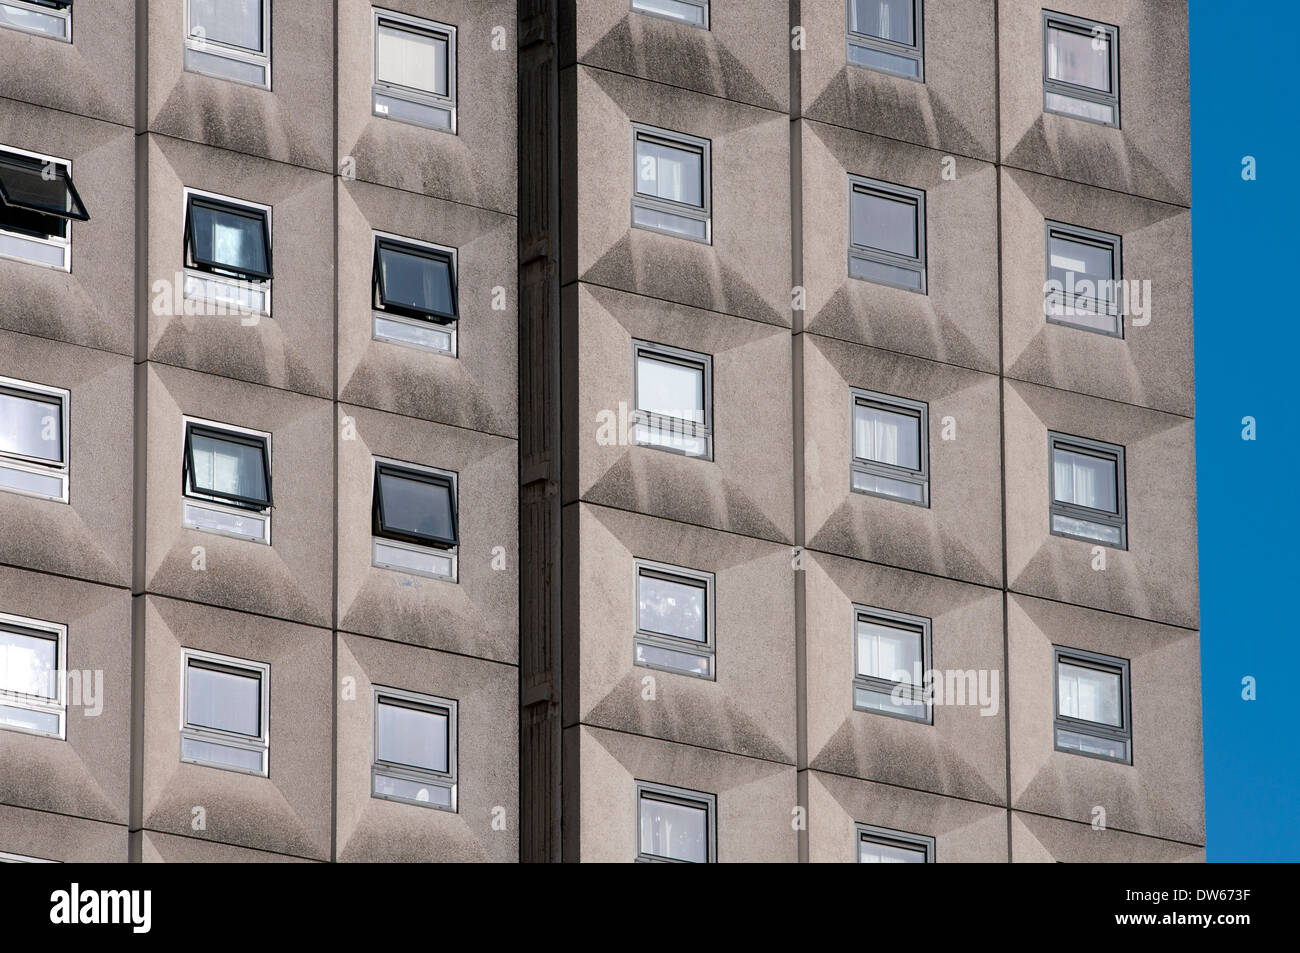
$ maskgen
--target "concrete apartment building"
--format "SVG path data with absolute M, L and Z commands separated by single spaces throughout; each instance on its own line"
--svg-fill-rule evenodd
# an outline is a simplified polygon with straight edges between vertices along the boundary
M 267 0 L 0 0 L 0 859 L 74 861 L 1196 861 L 1204 858 L 1196 550 L 1187 10 L 1184 2 L 975 0 Z

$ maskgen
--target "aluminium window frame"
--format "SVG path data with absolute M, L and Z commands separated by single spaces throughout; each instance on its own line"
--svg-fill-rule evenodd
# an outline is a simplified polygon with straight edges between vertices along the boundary
M 461 544 L 461 530 L 459 508 L 459 474 L 455 471 L 422 465 L 387 457 L 373 456 L 371 469 L 371 544 L 372 566 L 379 568 L 455 583 L 459 583 L 459 551 Z M 422 542 L 407 534 L 391 535 L 379 535 L 380 508 L 379 477 L 381 468 L 430 483 L 450 483 L 452 525 L 456 540 L 450 545 Z M 375 549 L 378 545 L 447 561 L 450 569 L 446 574 L 393 562 L 382 558 Z
M 186 495 L 256 512 L 262 512 L 274 507 L 270 465 L 269 436 L 241 429 L 237 431 L 194 421 L 189 418 L 186 425 L 183 467 Z M 260 452 L 265 479 L 266 493 L 265 500 L 219 490 L 196 487 L 195 482 L 195 463 L 192 439 L 195 435 L 249 447 L 256 447 Z
M 219 309 L 217 314 L 252 314 L 270 316 L 272 312 L 273 264 L 272 254 L 274 238 L 272 206 L 186 186 L 182 190 L 181 212 L 183 229 L 182 266 L 182 297 Z M 268 277 L 264 278 L 243 277 L 226 270 L 212 270 L 190 264 L 192 235 L 190 216 L 190 198 L 196 198 L 212 207 L 225 207 L 240 213 L 257 212 L 264 216 L 263 237 Z M 262 308 L 245 307 L 236 301 L 214 297 L 206 292 L 210 282 L 237 292 L 262 295 L 263 304 Z M 205 292 L 201 297 L 189 294 L 190 277 L 201 284 Z
M 852 707 L 854 711 L 882 715 L 920 724 L 933 725 L 933 699 L 926 699 L 925 676 L 932 668 L 932 619 L 855 603 L 852 607 L 851 633 L 852 637 L 853 673 L 852 685 L 853 691 Z M 858 624 L 865 619 L 887 628 L 906 631 L 918 630 L 921 637 L 922 682 L 909 690 L 907 694 L 924 705 L 925 717 L 917 717 L 900 711 L 858 706 L 857 701 L 857 689 L 875 692 L 892 692 L 897 686 L 908 684 L 891 680 L 878 676 L 861 675 Z
M 702 11 L 702 23 L 690 23 L 659 11 L 638 6 L 638 0 L 629 0 L 631 12 L 651 16 L 681 25 L 707 30 L 711 30 L 711 0 L 673 0 L 684 5 L 696 7 Z
M 936 841 L 933 836 L 917 834 L 860 823 L 855 823 L 855 838 L 854 845 L 855 861 L 861 864 L 861 846 L 864 841 L 882 846 L 892 846 L 912 850 L 923 850 L 925 854 L 925 863 L 936 863 Z
M 717 795 L 644 780 L 636 779 L 634 809 L 637 851 L 635 861 L 643 863 L 693 863 L 688 861 L 645 852 L 641 837 L 642 833 L 641 812 L 643 795 L 649 795 L 650 800 L 676 804 L 697 809 L 702 808 L 706 811 L 706 863 L 717 863 L 717 828 L 718 822 Z
M 18 10 L 26 8 L 39 7 L 42 14 L 63 21 L 64 31 L 62 35 L 57 35 L 41 30 L 32 30 L 22 26 L 0 21 L 0 26 L 33 35 L 40 36 L 71 44 L 73 40 L 72 0 L 56 0 L 60 4 L 55 7 L 31 0 L 0 0 L 0 5 Z
M 926 191 L 851 173 L 848 177 L 848 276 L 855 280 L 868 282 L 928 296 L 928 238 L 926 224 Z M 885 200 L 913 204 L 915 211 L 915 235 L 917 256 L 909 256 L 855 242 L 853 231 L 853 198 L 856 193 L 874 195 Z M 879 278 L 858 277 L 853 274 L 854 260 L 897 268 L 915 273 L 919 276 L 919 287 L 912 287 L 903 283 Z
M 459 736 L 459 700 L 429 694 L 371 684 L 371 734 L 370 797 L 455 813 L 459 813 L 459 772 L 458 768 Z M 379 758 L 379 707 L 382 697 L 400 706 L 428 712 L 444 714 L 447 720 L 446 733 L 447 773 L 394 762 L 384 761 Z M 401 780 L 441 787 L 450 792 L 450 806 L 376 791 L 376 775 L 390 776 Z
M 1052 261 L 1052 239 L 1056 237 L 1098 247 L 1109 247 L 1111 252 L 1112 288 L 1116 294 L 1104 310 L 1101 306 L 1101 299 L 1095 297 L 1091 300 L 1097 314 L 1103 314 L 1115 319 L 1116 331 L 1110 331 L 1086 325 L 1052 314 L 1049 306 L 1046 310 L 1045 318 L 1047 322 L 1075 329 L 1121 339 L 1125 336 L 1123 308 L 1120 301 L 1122 282 L 1122 235 L 1115 234 L 1045 218 L 1046 281 L 1051 281 Z M 1089 299 L 1081 299 L 1076 295 L 1070 300 L 1067 289 L 1061 292 L 1061 305 L 1077 308 L 1080 300 L 1087 304 Z M 1048 304 L 1053 294 L 1049 292 L 1045 297 Z
M 633 396 L 634 425 L 631 433 L 637 445 L 676 454 L 680 456 L 708 461 L 714 461 L 713 362 L 712 355 L 641 339 L 633 339 Z M 644 411 L 639 408 L 640 359 L 643 355 L 663 363 L 702 370 L 702 398 L 704 419 L 702 423 L 651 411 Z M 678 448 L 636 439 L 637 427 L 642 425 L 657 433 L 679 434 L 688 439 L 702 440 L 705 448 L 703 454 L 693 454 Z
M 634 633 L 633 646 L 633 666 L 668 672 L 709 681 L 716 681 L 716 577 L 713 572 L 692 569 L 638 557 L 634 559 L 633 588 Z M 705 603 L 704 627 L 705 641 L 699 641 L 641 628 L 640 609 L 640 582 L 644 574 L 685 585 L 703 586 Z M 656 648 L 709 658 L 709 673 L 703 674 L 670 665 L 638 660 L 636 649 L 641 644 Z
M 64 223 L 64 235 L 43 237 L 0 228 L 0 233 L 12 236 L 22 241 L 34 242 L 62 250 L 62 265 L 53 264 L 17 255 L 0 253 L 0 259 L 16 261 L 67 273 L 72 272 L 72 221 L 89 221 L 89 216 L 74 184 L 72 160 L 7 145 L 0 144 L 0 155 L 7 153 L 19 157 L 64 167 L 68 188 L 85 216 L 64 217 L 45 213 L 51 217 L 60 218 Z
M 846 0 L 845 30 L 846 36 L 846 62 L 850 66 L 869 70 L 925 84 L 924 20 L 924 0 L 912 0 L 915 42 L 911 45 L 855 31 L 852 27 L 854 20 L 854 0 Z M 878 65 L 870 65 L 853 61 L 850 50 L 855 47 L 886 54 L 916 62 L 917 75 L 913 76 L 905 72 L 894 70 Z
M 18 634 L 55 641 L 56 651 L 55 682 L 55 698 L 50 699 L 13 692 L 0 686 L 0 705 L 18 708 L 37 713 L 58 716 L 58 728 L 56 732 L 49 732 L 23 726 L 0 723 L 0 730 L 9 730 L 56 740 L 67 740 L 67 682 L 68 664 L 67 659 L 68 625 L 7 613 L 0 613 L 0 626 Z
M 1085 650 L 1053 644 L 1053 750 L 1069 754 L 1092 758 L 1112 763 L 1131 766 L 1134 762 L 1131 711 L 1131 697 L 1132 689 L 1130 660 Z M 1063 659 L 1072 665 L 1118 675 L 1122 725 L 1118 728 L 1089 720 L 1060 714 L 1060 663 Z M 1125 742 L 1127 759 L 1123 760 L 1096 753 L 1063 747 L 1056 741 L 1060 729 L 1106 741 Z
M 0 375 L 0 391 L 38 399 L 45 398 L 59 401 L 61 408 L 62 462 L 56 466 L 43 459 L 16 453 L 0 452 L 0 467 L 41 476 L 60 478 L 62 485 L 62 491 L 59 497 L 16 488 L 3 487 L 3 491 L 69 504 L 70 498 L 70 390 L 7 377 Z
M 1119 30 L 1118 26 L 1045 9 L 1042 12 L 1042 52 L 1043 112 L 1079 120 L 1110 128 L 1121 128 L 1121 104 Z M 1110 75 L 1112 91 L 1104 92 L 1087 87 L 1049 78 L 1049 52 L 1048 31 L 1053 27 L 1091 38 L 1095 38 L 1099 30 L 1108 38 Z M 1114 121 L 1108 122 L 1049 108 L 1047 104 L 1049 93 L 1069 98 L 1111 107 Z
M 260 777 L 269 777 L 270 664 L 186 647 L 182 647 L 181 662 L 180 734 L 179 759 L 181 763 L 191 764 Z M 232 674 L 247 678 L 256 676 L 259 682 L 259 736 L 255 739 L 249 735 L 190 723 L 188 710 L 189 690 L 189 674 L 192 662 L 197 662 L 199 668 Z M 261 753 L 261 769 L 256 770 L 185 756 L 183 742 L 187 739 L 209 744 Z
M 384 8 L 371 6 L 371 115 L 423 128 L 458 136 L 459 113 L 458 92 L 458 28 L 453 25 Z M 447 93 L 446 97 L 430 92 L 379 80 L 379 29 L 381 21 L 390 21 L 396 29 L 439 36 L 447 43 Z M 446 128 L 391 115 L 387 112 L 379 112 L 374 97 L 381 92 L 385 95 L 417 105 L 446 110 L 450 113 L 450 127 Z
M 48 864 L 59 863 L 61 862 L 48 859 L 2 851 L 0 851 L 0 863 L 27 863 Z
M 929 403 L 854 387 L 850 389 L 850 453 L 851 461 L 849 479 L 850 491 L 929 509 L 931 500 L 929 446 Z M 919 469 L 915 470 L 858 457 L 856 441 L 856 407 L 871 406 L 890 412 L 917 417 L 920 423 L 918 430 L 919 451 L 918 455 Z M 855 473 L 914 484 L 922 487 L 922 500 L 916 501 L 876 491 L 855 488 L 853 477 Z
M 1125 448 L 1120 445 L 1050 430 L 1047 435 L 1048 453 L 1049 527 L 1051 535 L 1122 550 L 1128 550 L 1127 500 Z M 1059 502 L 1055 496 L 1055 455 L 1058 445 L 1065 449 L 1100 458 L 1113 460 L 1115 469 L 1117 514 L 1072 503 Z M 1112 543 L 1091 537 L 1058 531 L 1053 526 L 1053 517 L 1058 515 L 1070 519 L 1080 520 L 1119 529 L 1119 543 Z
M 238 506 L 219 498 L 190 490 L 187 470 L 189 451 L 188 433 L 191 424 L 245 438 L 264 438 L 267 495 L 273 499 L 271 478 L 273 461 L 272 433 L 189 415 L 183 415 L 181 421 L 182 459 L 182 525 L 190 529 L 268 545 L 272 544 L 272 524 L 273 504 L 259 510 L 249 506 Z M 192 505 L 220 514 L 242 518 L 254 517 L 264 525 L 261 538 L 205 526 L 192 526 L 184 522 L 184 505 Z
M 194 35 L 191 23 L 191 0 L 184 0 L 184 48 L 236 62 L 263 68 L 265 75 L 265 83 L 254 83 L 238 77 L 209 70 L 191 69 L 182 55 L 183 71 L 236 83 L 256 89 L 272 90 L 272 0 L 260 0 L 262 15 L 262 36 L 265 49 L 259 53 L 234 45 Z
M 630 222 L 632 227 L 712 246 L 712 140 L 635 121 L 631 123 L 631 191 Z M 697 206 L 683 202 L 645 194 L 638 191 L 639 172 L 637 154 L 637 143 L 643 139 L 683 151 L 697 152 L 701 157 L 701 205 Z M 670 230 L 663 227 L 636 223 L 636 208 L 704 223 L 705 234 L 701 237 Z

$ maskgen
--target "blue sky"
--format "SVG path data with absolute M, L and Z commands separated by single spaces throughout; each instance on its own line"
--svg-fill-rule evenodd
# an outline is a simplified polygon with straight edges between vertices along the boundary
M 1284 276 L 1297 276 L 1300 240 L 1287 218 L 1297 210 L 1297 162 L 1300 156 L 1295 110 L 1300 37 L 1290 0 L 1232 3 L 1217 0 L 1190 0 L 1199 542 L 1208 859 L 1212 861 L 1300 861 L 1299 695 L 1293 676 L 1300 663 L 1300 630 L 1287 598 L 1300 587 L 1300 539 L 1289 529 L 1290 507 L 1282 502 L 1298 488 L 1291 477 L 1300 467 L 1296 358 L 1300 353 L 1300 320 L 1295 303 L 1276 299 Z M 1248 415 L 1257 420 L 1257 440 L 1243 441 L 1241 420 Z M 1242 159 L 1255 156 L 1258 180 L 1242 179 Z M 1242 700 L 1242 678 L 1256 679 L 1257 701 Z

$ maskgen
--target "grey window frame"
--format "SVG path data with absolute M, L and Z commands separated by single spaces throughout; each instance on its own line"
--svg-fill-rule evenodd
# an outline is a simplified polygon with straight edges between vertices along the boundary
M 934 836 L 922 835 L 860 823 L 856 823 L 854 844 L 855 862 L 861 863 L 861 845 L 864 841 L 884 846 L 896 846 L 912 850 L 923 849 L 926 856 L 926 863 L 936 863 L 936 842 Z
M 180 762 L 261 777 L 269 777 L 270 664 L 183 647 L 181 661 Z M 234 673 L 242 677 L 256 676 L 259 681 L 259 736 L 254 739 L 247 735 L 190 723 L 188 715 L 189 685 L 189 672 L 193 661 L 201 668 Z M 183 743 L 185 739 L 261 753 L 261 769 L 257 770 L 185 756 Z
M 636 425 L 643 425 L 659 432 L 679 433 L 686 437 L 704 440 L 704 454 L 692 454 L 676 448 L 637 439 L 637 445 L 711 462 L 714 458 L 713 407 L 713 359 L 711 355 L 635 338 L 632 343 L 633 351 L 633 395 L 634 425 L 632 433 L 636 439 Z M 699 425 L 693 421 L 649 411 L 643 411 L 638 407 L 639 395 L 640 360 L 643 354 L 653 359 L 682 366 L 702 368 L 702 381 L 704 422 Z
M 1125 450 L 1123 446 L 1055 431 L 1048 431 L 1048 446 L 1049 529 L 1052 535 L 1122 550 L 1128 550 Z M 1080 505 L 1058 502 L 1055 496 L 1055 454 L 1058 446 L 1092 456 L 1113 459 L 1115 463 L 1117 514 Z M 1057 515 L 1119 529 L 1120 538 L 1118 544 L 1076 534 L 1057 531 L 1052 525 L 1052 517 Z
M 54 733 L 24 726 L 0 723 L 0 730 L 9 730 L 57 740 L 66 740 L 67 714 L 67 659 L 68 625 L 6 613 L 0 613 L 0 627 L 20 635 L 53 641 L 56 647 L 55 698 L 49 699 L 12 692 L 0 686 L 0 704 L 42 714 L 57 715 L 59 728 Z
M 631 122 L 631 198 L 630 217 L 631 227 L 704 244 L 712 245 L 712 187 L 711 140 L 637 122 Z M 658 140 L 671 148 L 697 152 L 701 154 L 701 206 L 640 194 L 637 189 L 638 176 L 637 143 L 643 137 L 648 141 Z M 673 215 L 705 223 L 705 237 L 697 237 L 659 227 L 636 223 L 635 212 L 637 208 Z
M 704 863 L 717 863 L 717 795 L 638 779 L 635 782 L 635 815 L 637 852 L 635 862 L 650 863 L 692 863 L 683 860 L 647 853 L 641 841 L 641 808 L 643 795 L 649 795 L 650 799 L 696 808 L 703 808 L 706 812 L 707 842 L 707 857 Z
M 371 718 L 372 722 L 371 745 L 370 795 L 374 798 L 459 814 L 458 735 L 459 727 L 458 700 L 379 685 L 372 685 Z M 379 707 L 382 698 L 391 700 L 401 706 L 445 715 L 447 722 L 447 773 L 379 759 Z M 450 806 L 375 791 L 377 775 L 390 776 L 404 780 L 442 788 L 450 792 Z
M 1131 668 L 1129 660 L 1085 650 L 1053 644 L 1053 748 L 1057 751 L 1119 764 L 1133 765 L 1133 751 L 1131 709 Z M 1120 683 L 1119 690 L 1123 725 L 1119 728 L 1088 720 L 1062 715 L 1060 709 L 1060 664 L 1062 660 L 1077 666 L 1119 675 Z M 1104 741 L 1121 741 L 1125 743 L 1127 758 L 1123 760 L 1096 753 L 1061 746 L 1057 739 L 1060 730 L 1091 736 Z
M 246 48 L 209 39 L 205 37 L 196 37 L 191 26 L 191 0 L 184 0 L 185 52 L 194 51 L 235 62 L 263 68 L 265 78 L 263 83 L 254 83 L 232 73 L 223 73 L 217 70 L 195 68 L 187 57 L 183 56 L 183 67 L 184 71 L 237 83 L 259 89 L 272 90 L 272 22 L 271 9 L 273 0 L 261 0 L 263 49 L 260 53 Z
M 917 294 L 928 295 L 928 260 L 926 217 L 926 191 L 854 174 L 848 174 L 848 274 L 853 279 L 897 288 Z M 855 243 L 853 232 L 853 197 L 856 192 L 872 193 L 889 200 L 913 203 L 916 210 L 916 238 L 917 256 L 911 257 Z M 919 275 L 919 288 L 913 288 L 899 282 L 853 276 L 853 260 L 890 266 L 914 272 Z
M 51 232 L 40 235 L 0 227 L 0 235 L 10 236 L 13 240 L 31 242 L 59 250 L 62 258 L 60 265 L 12 253 L 0 252 L 0 258 L 23 262 L 70 273 L 72 269 L 72 253 L 73 221 L 89 221 L 89 215 L 75 187 L 73 176 L 73 164 L 71 160 L 6 145 L 0 145 L 0 156 L 8 155 L 21 160 L 28 160 L 46 165 L 63 166 L 69 197 L 75 207 L 64 214 L 20 204 L 16 207 L 62 221 L 62 227 L 59 234 Z M 8 204 L 0 186 L 0 203 Z
M 1111 337 L 1124 338 L 1124 314 L 1118 295 L 1122 279 L 1122 236 L 1115 234 L 1053 220 L 1045 219 L 1046 280 L 1051 281 L 1052 238 L 1057 237 L 1098 246 L 1109 246 L 1112 258 L 1112 284 L 1118 294 L 1105 311 L 1100 310 L 1100 299 L 1094 299 L 1099 314 L 1103 313 L 1114 318 L 1116 330 L 1110 331 L 1088 326 L 1051 313 L 1050 306 L 1046 307 L 1045 319 L 1050 323 Z M 1080 299 L 1068 300 L 1063 290 L 1061 299 L 1063 304 L 1073 305 Z M 1046 297 L 1045 305 L 1049 304 L 1051 296 L 1050 292 Z
M 846 57 L 848 65 L 906 79 L 924 84 L 925 80 L 924 37 L 924 0 L 913 0 L 914 33 L 915 43 L 910 45 L 854 31 L 852 27 L 854 21 L 853 0 L 846 0 L 845 30 L 846 34 Z M 854 46 L 911 60 L 917 64 L 917 76 L 879 66 L 856 62 L 852 58 L 851 51 Z
M 0 391 L 41 402 L 57 401 L 61 408 L 61 463 L 56 465 L 40 458 L 9 452 L 0 452 L 0 468 L 60 480 L 62 487 L 60 495 L 49 495 L 7 486 L 0 487 L 4 492 L 11 492 L 67 504 L 69 500 L 70 486 L 70 391 L 64 389 L 8 377 L 0 376 Z
M 458 136 L 458 30 L 456 26 L 380 7 L 371 7 L 372 49 L 371 66 L 371 115 Z M 381 21 L 388 21 L 398 29 L 442 37 L 447 47 L 447 93 L 446 97 L 433 93 L 379 80 L 379 28 Z M 417 105 L 446 110 L 450 113 L 450 129 L 439 125 L 419 122 L 410 118 L 396 117 L 387 112 L 378 112 L 376 100 L 377 95 L 384 95 Z
M 716 681 L 716 578 L 713 572 L 692 569 L 636 557 L 634 561 L 633 595 L 634 629 L 633 666 L 670 672 L 709 681 Z M 640 623 L 640 581 L 645 573 L 687 585 L 703 585 L 705 592 L 705 640 L 701 642 L 642 629 Z M 708 674 L 702 674 L 673 666 L 637 660 L 636 647 L 642 645 L 691 655 L 708 656 L 710 661 Z
M 694 28 L 711 29 L 710 15 L 711 17 L 710 0 L 673 0 L 684 5 L 700 8 L 702 15 L 702 23 L 689 23 L 659 11 L 638 6 L 638 0 L 630 0 L 630 11 L 637 13 L 664 19 L 670 22 L 688 26 Z
M 1044 112 L 1076 119 L 1111 128 L 1121 128 L 1119 30 L 1117 26 L 1072 15 L 1060 13 L 1044 9 L 1042 13 L 1042 52 L 1043 106 Z M 1112 91 L 1108 93 L 1049 78 L 1048 47 L 1048 31 L 1051 26 L 1093 38 L 1099 30 L 1109 38 L 1110 72 Z M 1110 123 L 1049 108 L 1046 101 L 1049 93 L 1111 107 L 1113 112 L 1114 121 Z
M 60 21 L 63 25 L 63 34 L 56 34 L 43 30 L 33 30 L 17 24 L 6 22 L 0 15 L 0 24 L 7 28 L 34 35 L 46 37 L 68 43 L 73 43 L 72 0 L 19 0 L 0 0 L 0 7 L 9 7 L 20 11 L 26 8 L 38 8 L 38 13 Z
M 878 497 L 905 504 L 930 508 L 929 432 L 928 427 L 929 403 L 857 388 L 850 388 L 850 449 L 851 463 L 849 481 L 851 492 Z M 918 457 L 920 469 L 915 471 L 899 466 L 857 457 L 856 434 L 856 409 L 859 404 L 878 407 L 889 411 L 918 417 L 920 422 L 918 433 L 919 447 Z M 914 501 L 870 490 L 857 489 L 853 484 L 853 473 L 860 473 L 922 486 L 922 500 Z
M 933 702 L 925 699 L 924 674 L 932 669 L 932 619 L 856 603 L 852 607 L 852 623 L 851 628 L 853 663 L 853 710 L 870 714 L 876 714 L 922 724 L 933 725 Z M 914 698 L 919 694 L 925 709 L 925 717 L 916 717 L 897 710 L 887 710 L 858 706 L 856 697 L 858 689 L 876 692 L 890 692 L 901 683 L 878 677 L 860 675 L 858 625 L 864 618 L 890 628 L 905 630 L 920 630 L 922 641 L 922 684 L 915 687 Z

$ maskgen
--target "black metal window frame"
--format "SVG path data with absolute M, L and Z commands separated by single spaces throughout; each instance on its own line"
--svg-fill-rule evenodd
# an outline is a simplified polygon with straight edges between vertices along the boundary
M 185 219 L 185 244 L 184 255 L 186 267 L 206 272 L 247 281 L 269 281 L 273 278 L 272 247 L 269 216 L 266 209 L 229 200 L 221 199 L 191 191 L 187 196 Z M 196 249 L 194 217 L 193 212 L 196 206 L 253 220 L 257 220 L 260 224 L 266 267 L 264 271 L 236 267 L 211 259 L 199 258 Z
M 445 550 L 456 549 L 459 544 L 457 481 L 450 475 L 406 467 L 386 462 L 375 461 L 373 497 L 372 504 L 372 532 L 374 536 Z M 384 515 L 383 494 L 381 476 L 390 476 L 445 487 L 448 493 L 451 533 L 449 538 L 440 537 L 388 527 Z
M 442 325 L 449 325 L 459 321 L 458 290 L 455 254 L 450 251 L 405 241 L 387 236 L 375 235 L 372 273 L 372 292 L 374 309 L 386 313 L 419 319 Z M 451 302 L 451 312 L 447 314 L 408 307 L 400 303 L 389 301 L 386 294 L 382 266 L 382 256 L 385 251 L 392 251 L 446 264 L 448 271 Z
M 183 494 L 188 497 L 218 501 L 241 508 L 262 512 L 273 507 L 272 478 L 268 441 L 265 437 L 187 421 L 186 425 L 183 460 Z M 193 486 L 194 464 L 192 439 L 195 434 L 222 441 L 256 448 L 260 450 L 267 496 L 264 500 L 218 490 Z

